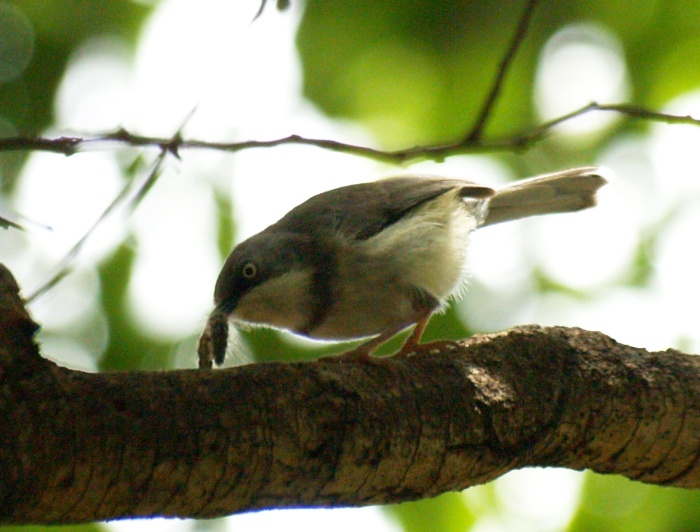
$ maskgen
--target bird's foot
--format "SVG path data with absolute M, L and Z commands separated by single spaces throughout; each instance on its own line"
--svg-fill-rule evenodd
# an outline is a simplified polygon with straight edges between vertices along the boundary
M 319 359 L 319 360 L 327 362 L 344 363 L 365 363 L 373 361 L 376 357 L 372 356 L 370 351 L 364 349 L 364 345 L 362 345 L 357 348 L 340 354 L 325 356 Z
M 392 357 L 407 358 L 419 354 L 438 354 L 447 351 L 455 351 L 459 347 L 459 343 L 451 340 L 440 340 L 431 342 L 421 343 L 406 342 L 399 351 L 395 353 Z

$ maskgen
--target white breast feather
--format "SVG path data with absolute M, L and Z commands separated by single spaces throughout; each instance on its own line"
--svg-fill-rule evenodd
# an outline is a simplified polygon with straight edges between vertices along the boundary
M 460 199 L 457 190 L 447 193 L 415 210 L 412 214 L 402 219 L 367 241 L 367 251 L 376 256 L 391 256 L 397 270 L 405 281 L 423 289 L 442 301 L 459 288 L 464 280 L 467 242 L 469 233 L 477 227 L 477 219 L 473 211 L 476 206 L 476 202 Z

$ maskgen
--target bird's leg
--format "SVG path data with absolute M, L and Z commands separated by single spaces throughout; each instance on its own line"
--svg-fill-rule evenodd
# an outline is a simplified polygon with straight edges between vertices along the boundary
M 428 315 L 420 319 L 416 324 L 410 336 L 406 340 L 398 352 L 392 356 L 405 356 L 409 353 L 419 350 L 420 340 L 424 331 L 427 326 L 431 316 L 429 313 Z
M 420 340 L 425 329 L 426 328 L 431 317 L 430 313 L 417 322 L 415 327 L 411 334 L 404 343 L 399 351 L 391 356 L 404 357 L 410 356 L 410 354 L 448 347 L 454 347 L 456 342 L 449 340 L 441 340 L 425 343 L 420 343 Z
M 424 352 L 429 350 L 455 346 L 456 342 L 448 340 L 441 340 L 425 343 L 419 343 L 432 315 L 431 311 L 417 321 L 413 330 L 400 349 L 396 353 L 390 356 L 405 357 L 413 353 Z M 340 362 L 365 361 L 378 360 L 370 354 L 388 340 L 401 331 L 405 327 L 401 326 L 387 331 L 373 338 L 354 349 L 339 355 L 329 356 L 324 358 Z
M 353 349 L 344 353 L 322 358 L 342 362 L 362 361 L 366 362 L 375 359 L 371 355 L 372 352 L 403 329 L 405 327 L 401 327 L 386 331 Z

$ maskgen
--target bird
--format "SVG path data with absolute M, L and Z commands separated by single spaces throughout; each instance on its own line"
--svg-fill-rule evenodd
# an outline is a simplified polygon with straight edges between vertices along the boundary
M 596 205 L 596 191 L 607 182 L 598 167 L 580 167 L 518 181 L 498 189 L 461 179 L 423 175 L 404 175 L 333 189 L 309 198 L 262 231 L 237 245 L 227 258 L 215 284 L 213 308 L 198 347 L 201 369 L 223 364 L 227 349 L 229 323 L 266 326 L 291 332 L 312 339 L 336 341 L 367 340 L 348 355 L 367 358 L 379 346 L 406 328 L 415 327 L 397 354 L 404 355 L 421 348 L 420 338 L 432 315 L 445 307 L 451 296 L 459 293 L 466 280 L 466 252 L 469 233 L 478 228 L 531 216 L 578 211 Z

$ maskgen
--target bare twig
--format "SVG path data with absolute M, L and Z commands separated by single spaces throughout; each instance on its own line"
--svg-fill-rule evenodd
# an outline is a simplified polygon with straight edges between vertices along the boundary
M 0 228 L 4 229 L 11 228 L 26 232 L 37 229 L 50 231 L 52 228 L 49 226 L 28 218 L 4 205 L 0 204 Z
M 692 117 L 691 115 L 676 115 L 648 110 L 641 107 L 630 104 L 600 104 L 592 101 L 591 103 L 579 109 L 545 123 L 532 131 L 539 129 L 544 132 L 548 132 L 557 126 L 592 111 L 614 112 L 620 114 L 629 118 L 640 119 L 656 122 L 671 124 L 682 124 L 700 126 L 700 119 Z
M 530 24 L 531 18 L 537 4 L 538 0 L 529 0 L 526 5 L 513 37 L 512 41 L 499 66 L 496 76 L 489 92 L 483 103 L 482 107 L 477 119 L 468 135 L 466 136 L 465 141 L 472 142 L 481 138 L 488 119 L 489 118 L 499 95 L 509 68 L 524 39 Z
M 54 286 L 71 271 L 75 259 L 89 238 L 100 225 L 119 208 L 123 206 L 126 211 L 133 211 L 160 176 L 162 165 L 168 152 L 173 151 L 164 145 L 152 168 L 144 180 L 135 187 L 134 182 L 129 182 L 125 186 L 83 236 L 75 243 L 58 264 L 50 277 L 29 295 L 25 301 L 30 302 L 42 295 Z
M 239 142 L 214 142 L 202 140 L 186 140 L 177 135 L 172 138 L 153 137 L 135 134 L 122 129 L 113 132 L 74 137 L 65 136 L 54 138 L 7 137 L 0 139 L 0 151 L 44 151 L 72 155 L 86 149 L 95 149 L 103 145 L 116 143 L 133 147 L 155 147 L 176 154 L 185 149 L 209 149 L 234 153 L 255 148 L 268 148 L 292 144 L 312 146 L 331 151 L 358 156 L 389 163 L 402 164 L 423 159 L 442 160 L 450 156 L 468 153 L 491 153 L 526 149 L 540 141 L 559 125 L 591 112 L 613 112 L 629 118 L 662 123 L 700 126 L 700 119 L 687 115 L 677 115 L 653 111 L 629 104 L 601 104 L 593 102 L 584 107 L 509 137 L 491 140 L 479 138 L 462 140 L 452 143 L 416 147 L 392 151 L 387 151 L 325 139 L 311 138 L 295 135 L 269 140 L 254 140 Z
M 287 9 L 291 3 L 290 0 L 277 0 L 276 6 L 279 11 L 283 11 Z M 265 9 L 268 0 L 261 0 L 260 6 L 254 18 L 253 17 L 253 22 L 261 16 Z

